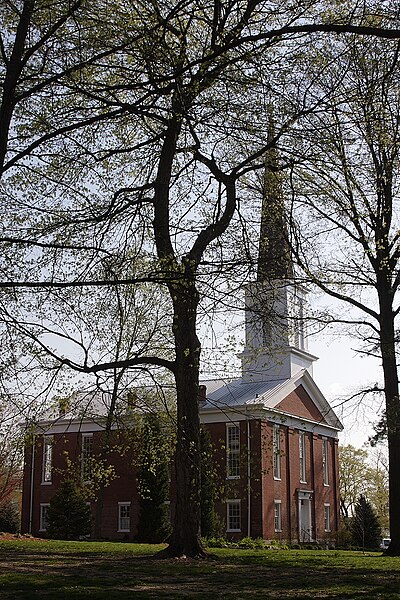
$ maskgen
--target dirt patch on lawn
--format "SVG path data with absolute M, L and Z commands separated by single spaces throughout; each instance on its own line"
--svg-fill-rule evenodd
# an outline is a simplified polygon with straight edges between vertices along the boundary
M 0 532 L 0 541 L 7 540 L 17 540 L 36 541 L 34 542 L 41 541 L 46 542 L 49 541 L 43 538 L 38 538 L 34 537 L 29 534 L 13 534 L 5 532 Z

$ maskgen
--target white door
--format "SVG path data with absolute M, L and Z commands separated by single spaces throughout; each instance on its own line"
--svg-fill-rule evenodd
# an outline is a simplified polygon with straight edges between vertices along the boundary
M 299 542 L 308 542 L 312 541 L 312 533 L 311 510 L 311 500 L 308 498 L 300 498 L 299 501 Z

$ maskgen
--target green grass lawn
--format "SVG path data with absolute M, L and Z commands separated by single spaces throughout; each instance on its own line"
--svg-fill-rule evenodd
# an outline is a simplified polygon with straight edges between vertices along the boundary
M 357 600 L 400 600 L 400 558 L 383 557 L 378 553 L 366 553 L 345 551 L 291 550 L 247 550 L 213 549 L 213 558 L 206 561 L 176 560 L 158 560 L 152 556 L 161 546 L 119 543 L 71 542 L 14 540 L 0 542 L 0 599 L 40 599 L 72 600 L 81 599 L 112 600 L 166 598 L 241 598 Z

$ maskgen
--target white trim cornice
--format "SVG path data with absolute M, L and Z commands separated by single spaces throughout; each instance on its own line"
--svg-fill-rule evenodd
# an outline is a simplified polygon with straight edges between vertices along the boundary
M 208 424 L 222 422 L 230 422 L 250 420 L 254 419 L 267 420 L 277 424 L 287 426 L 292 429 L 297 429 L 332 438 L 337 439 L 340 429 L 336 427 L 309 419 L 271 408 L 264 408 L 266 406 L 260 405 L 247 405 L 237 406 L 233 409 L 230 407 L 223 411 L 220 409 L 210 409 L 200 410 L 200 417 L 201 423 Z

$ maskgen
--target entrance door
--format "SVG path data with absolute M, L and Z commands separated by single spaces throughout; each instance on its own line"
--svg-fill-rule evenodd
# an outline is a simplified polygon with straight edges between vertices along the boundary
M 312 532 L 311 509 L 311 500 L 309 496 L 305 498 L 305 494 L 301 494 L 302 497 L 299 497 L 299 542 L 312 542 Z

